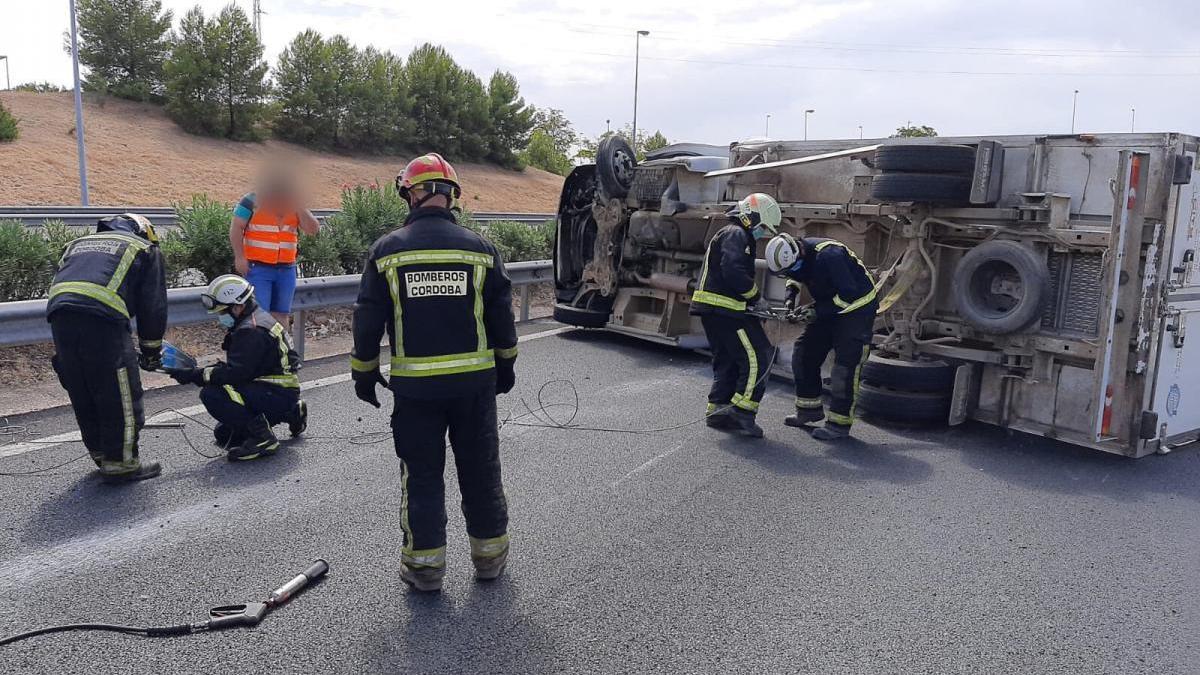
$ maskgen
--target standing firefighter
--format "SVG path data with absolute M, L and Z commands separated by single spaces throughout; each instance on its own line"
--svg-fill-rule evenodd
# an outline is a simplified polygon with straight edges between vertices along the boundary
M 307 405 L 299 398 L 300 388 L 297 372 L 300 360 L 283 325 L 256 304 L 253 287 L 246 280 L 236 275 L 224 275 L 213 280 L 201 297 L 204 306 L 227 331 L 222 347 L 226 352 L 226 361 L 207 368 L 193 368 L 168 371 L 179 383 L 201 385 L 200 400 L 217 423 L 214 433 L 217 444 L 226 449 L 229 461 L 246 461 L 272 455 L 279 449 L 279 443 L 271 427 L 286 422 L 292 437 L 298 437 L 307 426 Z
M 848 437 L 853 420 L 861 367 L 869 354 L 875 316 L 878 307 L 874 282 L 863 262 L 847 246 L 835 240 L 816 237 L 797 239 L 785 233 L 771 239 L 766 250 L 767 265 L 772 274 L 787 278 L 787 304 L 794 309 L 802 283 L 806 286 L 814 301 L 813 307 L 800 310 L 801 318 L 809 322 L 803 334 L 795 341 L 792 361 L 796 390 L 796 413 L 785 420 L 787 426 L 802 427 L 825 420 L 825 426 L 812 430 L 812 436 L 822 441 Z M 830 385 L 831 397 L 828 413 L 823 409 L 821 368 L 831 350 L 835 353 Z
M 131 481 L 155 477 L 162 472 L 158 462 L 141 463 L 138 456 L 138 434 L 144 422 L 139 367 L 148 370 L 158 369 L 167 316 L 165 272 L 156 234 L 149 220 L 135 213 L 100 219 L 95 234 L 85 236 L 67 245 L 49 292 L 47 314 L 56 348 L 53 365 L 63 387 L 67 390 L 85 445 L 106 480 Z M 140 356 L 133 349 L 130 320 L 136 318 Z
M 451 209 L 462 192 L 454 169 L 438 154 L 430 154 L 411 161 L 397 179 L 397 187 L 412 209 L 404 225 L 375 242 L 368 255 L 353 320 L 354 347 L 351 362 L 357 397 L 379 408 L 375 385 L 388 385 L 395 397 L 392 425 L 396 452 L 401 461 L 402 491 L 401 524 L 404 535 L 401 578 L 418 591 L 440 591 L 444 574 L 446 544 L 444 490 L 445 439 L 448 430 L 462 495 L 462 503 L 477 580 L 491 580 L 502 574 L 509 550 L 507 506 L 501 481 L 496 396 L 513 388 L 517 338 L 511 303 L 511 285 L 496 247 L 479 235 L 457 224 Z M 390 385 L 379 373 L 380 342 L 386 329 L 391 344 Z
M 764 435 L 755 419 L 765 388 L 765 376 L 770 366 L 771 346 L 759 319 L 747 313 L 748 305 L 760 299 L 761 293 L 756 283 L 755 260 L 756 240 L 775 234 L 781 221 L 781 209 L 772 197 L 755 192 L 743 199 L 727 213 L 730 223 L 714 235 L 705 254 L 700 278 L 692 298 L 690 313 L 700 316 L 713 356 L 714 381 L 708 399 L 707 426 L 749 437 L 760 438 Z

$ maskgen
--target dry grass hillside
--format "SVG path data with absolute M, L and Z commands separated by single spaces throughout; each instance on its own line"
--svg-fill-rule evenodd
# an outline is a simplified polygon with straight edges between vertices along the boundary
M 312 207 L 337 207 L 342 185 L 391 181 L 408 158 L 349 156 L 311 151 L 283 142 L 240 143 L 194 136 L 182 132 L 157 106 L 110 99 L 84 101 L 91 203 L 102 205 L 165 205 L 202 191 L 225 201 L 234 201 L 248 190 L 266 158 L 282 156 L 302 170 L 309 184 Z M 16 142 L 0 144 L 0 205 L 74 204 L 79 202 L 72 95 L 4 92 L 0 99 L 20 120 L 20 137 Z M 537 169 L 515 172 L 483 164 L 456 164 L 464 189 L 464 205 L 474 211 L 554 212 L 563 178 Z

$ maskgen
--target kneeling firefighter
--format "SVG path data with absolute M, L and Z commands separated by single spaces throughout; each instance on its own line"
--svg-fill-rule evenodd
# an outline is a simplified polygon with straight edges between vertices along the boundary
M 714 235 L 706 251 L 700 277 L 692 298 L 690 314 L 700 316 L 713 356 L 714 381 L 708 399 L 707 426 L 749 437 L 760 438 L 764 433 L 754 420 L 765 389 L 766 374 L 771 366 L 772 347 L 759 319 L 747 313 L 762 296 L 756 282 L 755 253 L 758 240 L 775 234 L 781 221 L 781 210 L 775 200 L 766 194 L 754 193 L 743 199 L 726 213 L 730 223 Z
M 229 461 L 244 461 L 274 454 L 280 446 L 271 428 L 275 425 L 286 422 L 292 437 L 298 437 L 307 427 L 307 405 L 300 397 L 300 383 L 296 373 L 300 364 L 300 357 L 292 347 L 290 335 L 272 315 L 257 306 L 252 286 L 243 278 L 235 275 L 225 275 L 215 279 L 201 296 L 202 304 L 228 331 L 221 346 L 226 352 L 226 360 L 210 367 L 167 371 L 177 382 L 201 385 L 200 399 L 210 415 L 217 421 L 214 433 L 217 444 L 227 449 Z
M 368 255 L 353 319 L 354 346 L 350 365 L 358 398 L 379 408 L 376 387 L 379 383 L 392 389 L 395 403 L 391 421 L 396 453 L 401 460 L 403 544 L 400 575 L 402 579 L 417 591 L 440 591 L 445 571 L 446 527 L 444 472 L 447 433 L 453 451 L 476 579 L 495 580 L 505 569 L 509 548 L 507 504 L 501 478 L 496 396 L 514 388 L 517 338 L 511 303 L 511 284 L 499 253 L 491 242 L 457 223 L 452 209 L 462 192 L 454 169 L 438 154 L 429 154 L 411 161 L 396 180 L 399 191 L 412 207 L 405 224 L 375 241 Z M 379 374 L 380 342 L 386 330 L 391 344 L 390 383 Z
M 861 367 L 868 357 L 877 308 L 875 282 L 864 264 L 853 251 L 844 244 L 832 239 L 813 237 L 798 239 L 784 233 L 773 238 L 767 245 L 766 260 L 770 273 L 787 279 L 787 305 L 794 311 L 802 284 L 807 288 L 814 301 L 813 306 L 798 311 L 798 317 L 808 322 L 804 333 L 795 341 L 792 361 L 796 392 L 796 413 L 784 419 L 787 426 L 802 427 L 825 420 L 825 426 L 812 430 L 812 436 L 822 441 L 848 437 L 853 420 Z M 834 353 L 834 363 L 831 373 L 829 410 L 825 411 L 821 397 L 822 389 L 821 369 L 831 349 Z
M 162 472 L 158 462 L 141 463 L 138 456 L 138 436 L 144 422 L 141 385 L 138 367 L 151 372 L 161 365 L 161 348 L 167 320 L 167 303 L 164 267 L 155 231 L 148 219 L 134 213 L 100 219 L 96 233 L 76 239 L 66 247 L 49 291 L 47 311 L 56 350 L 52 365 L 69 396 L 84 444 L 106 480 L 129 481 L 155 477 Z M 130 320 L 136 318 L 140 357 L 133 349 Z

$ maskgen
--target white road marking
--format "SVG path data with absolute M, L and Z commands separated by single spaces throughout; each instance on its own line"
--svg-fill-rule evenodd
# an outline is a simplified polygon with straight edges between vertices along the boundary
M 81 441 L 80 431 L 73 431 L 46 437 L 31 442 L 17 443 L 0 447 L 0 459 L 22 455 L 36 450 L 56 447 L 61 444 Z M 205 410 L 204 405 L 195 405 L 175 411 L 165 411 L 150 418 L 146 422 L 166 422 L 187 416 L 203 414 Z M 348 372 L 301 383 L 302 391 L 317 389 L 350 381 L 352 377 Z M 518 337 L 518 342 L 522 343 L 575 330 L 575 327 L 562 327 Z

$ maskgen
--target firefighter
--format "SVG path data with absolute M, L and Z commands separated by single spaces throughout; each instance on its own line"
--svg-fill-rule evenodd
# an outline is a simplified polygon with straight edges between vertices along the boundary
M 690 314 L 699 316 L 713 354 L 714 381 L 709 394 L 706 423 L 709 427 L 747 437 L 761 438 L 764 432 L 755 422 L 772 356 L 772 347 L 759 320 L 746 312 L 762 297 L 756 282 L 755 255 L 757 240 L 773 235 L 781 222 L 781 210 L 774 199 L 762 193 L 754 193 L 744 198 L 726 213 L 730 223 L 714 235 L 705 254 L 700 277 L 692 298 Z
M 444 577 L 446 547 L 444 489 L 445 440 L 447 433 L 454 455 L 476 580 L 495 580 L 505 569 L 509 548 L 507 505 L 501 479 L 496 396 L 514 388 L 517 338 L 511 303 L 511 284 L 497 249 L 485 238 L 457 224 L 453 210 L 462 191 L 453 167 L 436 153 L 413 159 L 397 179 L 397 189 L 410 205 L 410 214 L 402 226 L 378 239 L 370 249 L 353 318 L 354 347 L 350 363 L 357 397 L 379 408 L 376 385 L 391 388 L 395 404 L 391 419 L 396 453 L 401 461 L 401 525 L 403 532 L 401 578 L 417 591 L 439 591 Z M 379 374 L 380 341 L 386 330 L 391 344 L 390 383 Z
M 211 367 L 169 370 L 169 374 L 181 384 L 194 384 L 201 387 L 200 400 L 217 423 L 214 432 L 216 444 L 226 450 L 229 461 L 246 461 L 272 455 L 279 449 L 279 442 L 271 427 L 285 422 L 293 439 L 303 433 L 307 425 L 307 405 L 300 397 L 298 371 L 300 358 L 292 346 L 290 336 L 281 323 L 257 304 L 253 288 L 247 280 L 235 275 L 224 275 L 213 280 L 200 298 L 204 306 L 227 331 L 222 347 L 226 352 L 226 360 Z
M 161 366 L 161 348 L 167 320 L 167 304 L 164 266 L 154 228 L 147 219 L 134 213 L 100 219 L 96 233 L 79 238 L 67 245 L 49 291 L 47 311 L 56 351 L 51 363 L 69 396 L 84 444 L 105 480 L 113 481 L 135 481 L 159 476 L 162 467 L 156 462 L 141 463 L 137 439 L 144 422 L 141 385 L 138 367 L 151 372 Z M 136 319 L 140 355 L 132 345 L 130 320 Z
M 792 363 L 796 390 L 796 412 L 784 420 L 788 426 L 803 428 L 825 420 L 824 426 L 812 429 L 812 437 L 821 440 L 834 440 L 848 437 L 854 418 L 861 366 L 868 358 L 877 308 L 875 282 L 864 264 L 848 246 L 833 239 L 812 237 L 797 239 L 786 233 L 774 237 L 767 245 L 766 260 L 770 273 L 787 279 L 787 304 L 807 325 L 804 332 L 794 343 Z M 830 382 L 830 405 L 826 413 L 821 397 L 822 389 L 821 368 L 831 350 L 835 353 Z M 812 306 L 796 310 L 801 284 L 806 286 L 814 302 Z

